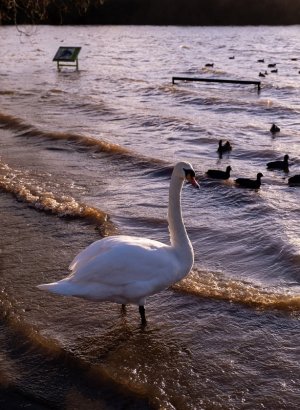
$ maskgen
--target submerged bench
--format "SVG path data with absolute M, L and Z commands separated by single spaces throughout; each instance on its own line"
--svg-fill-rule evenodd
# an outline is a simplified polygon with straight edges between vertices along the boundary
M 205 82 L 224 83 L 243 84 L 253 84 L 257 86 L 258 87 L 258 91 L 260 91 L 261 87 L 260 88 L 261 83 L 260 81 L 250 80 L 237 80 L 225 79 L 205 78 L 201 78 L 183 77 L 172 77 L 172 84 L 175 84 L 175 81 L 196 81 Z

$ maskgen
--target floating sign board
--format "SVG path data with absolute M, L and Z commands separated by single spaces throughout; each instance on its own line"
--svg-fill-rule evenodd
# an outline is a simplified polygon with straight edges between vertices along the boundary
M 60 66 L 75 66 L 77 71 L 78 69 L 78 56 L 81 49 L 81 47 L 76 47 L 68 46 L 70 47 L 63 46 L 65 47 L 59 47 L 53 59 L 53 61 L 57 61 L 57 67 L 60 72 Z M 74 64 L 69 64 L 71 63 L 76 63 Z

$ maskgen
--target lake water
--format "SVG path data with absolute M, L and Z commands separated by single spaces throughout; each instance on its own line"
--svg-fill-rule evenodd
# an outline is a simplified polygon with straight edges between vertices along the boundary
M 91 409 L 206 409 L 298 409 L 300 405 L 299 315 L 300 311 L 300 188 L 288 186 L 288 177 L 300 173 L 300 27 L 189 27 L 101 26 L 59 27 L 41 26 L 32 31 L 28 26 L 21 35 L 15 27 L 0 27 L 1 58 L 0 71 L 0 204 L 1 211 L 0 262 L 0 379 L 3 408 L 12 408 L 13 403 L 36 408 Z M 95 303 L 48 294 L 37 289 L 36 285 L 61 279 L 66 275 L 69 263 L 80 250 L 104 235 L 121 234 L 145 236 L 168 243 L 167 207 L 170 170 L 179 159 L 193 163 L 200 186 L 199 191 L 185 185 L 182 195 L 183 216 L 195 253 L 195 265 L 185 280 L 146 300 L 148 326 L 142 329 L 137 308 L 129 305 L 126 315 L 121 314 L 120 306 L 109 302 Z M 70 67 L 58 72 L 52 60 L 59 46 L 80 46 L 79 72 Z M 254 85 L 183 82 L 172 83 L 172 76 L 180 76 L 261 81 L 261 91 Z M 258 172 L 264 173 L 260 190 L 248 190 L 237 187 L 234 181 L 237 177 L 255 178 Z M 229 164 L 232 168 L 230 179 L 225 182 L 208 179 L 204 173 L 211 168 L 224 170 Z M 266 170 L 267 162 L 283 158 L 286 153 L 291 158 L 289 172 Z M 217 148 L 219 139 L 231 141 L 233 150 L 219 158 Z M 270 133 L 272 122 L 282 130 L 275 134 Z M 270 63 L 276 63 L 277 73 L 271 72 Z

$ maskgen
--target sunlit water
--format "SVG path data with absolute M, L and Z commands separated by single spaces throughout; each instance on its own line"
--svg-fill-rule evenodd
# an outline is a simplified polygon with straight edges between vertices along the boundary
M 0 77 L 0 197 L 1 217 L 0 282 L 1 322 L 0 383 L 19 397 L 40 406 L 73 409 L 150 409 L 297 409 L 300 405 L 299 383 L 300 239 L 300 188 L 288 186 L 288 177 L 300 173 L 300 72 L 300 27 L 186 27 L 44 27 L 20 35 L 15 27 L 0 27 L 1 56 Z M 188 160 L 193 164 L 200 184 L 199 192 L 185 185 L 182 196 L 183 216 L 195 251 L 195 266 L 186 279 L 163 292 L 148 298 L 146 306 L 148 326 L 141 329 L 137 307 L 131 306 L 123 316 L 119 306 L 111 303 L 94 303 L 47 294 L 38 290 L 35 285 L 63 278 L 72 259 L 83 248 L 103 235 L 126 234 L 145 236 L 168 243 L 167 214 L 168 186 L 172 167 L 177 160 Z M 71 68 L 58 72 L 52 58 L 60 45 L 82 46 L 78 73 Z M 208 77 L 262 81 L 261 92 L 253 85 L 245 85 L 172 82 L 172 76 Z M 261 189 L 255 191 L 238 188 L 233 181 L 238 177 L 255 178 L 258 171 L 263 173 Z M 225 182 L 209 180 L 204 173 L 210 168 L 224 169 L 232 166 L 231 178 Z M 291 166 L 288 172 L 266 170 L 266 162 L 281 158 L 289 153 Z M 216 152 L 219 139 L 230 140 L 234 150 L 220 158 Z M 274 122 L 281 127 L 280 133 L 273 135 L 269 130 Z M 278 73 L 271 73 L 268 63 L 277 63 Z

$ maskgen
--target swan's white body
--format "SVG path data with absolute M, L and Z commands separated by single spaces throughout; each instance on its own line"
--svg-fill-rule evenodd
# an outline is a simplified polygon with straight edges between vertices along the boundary
M 194 257 L 192 245 L 189 239 L 182 219 L 180 198 L 182 186 L 185 179 L 189 180 L 194 186 L 199 186 L 194 178 L 195 174 L 191 165 L 182 161 L 175 166 L 172 174 L 169 192 L 169 200 L 168 217 L 171 245 L 167 245 L 157 241 L 145 238 L 126 236 L 113 236 L 104 238 L 93 243 L 78 254 L 69 266 L 71 273 L 68 277 L 57 282 L 39 285 L 38 288 L 62 295 L 74 296 L 96 301 L 110 301 L 122 304 L 132 303 L 140 306 L 144 305 L 146 297 L 162 290 L 186 276 L 192 268 Z

